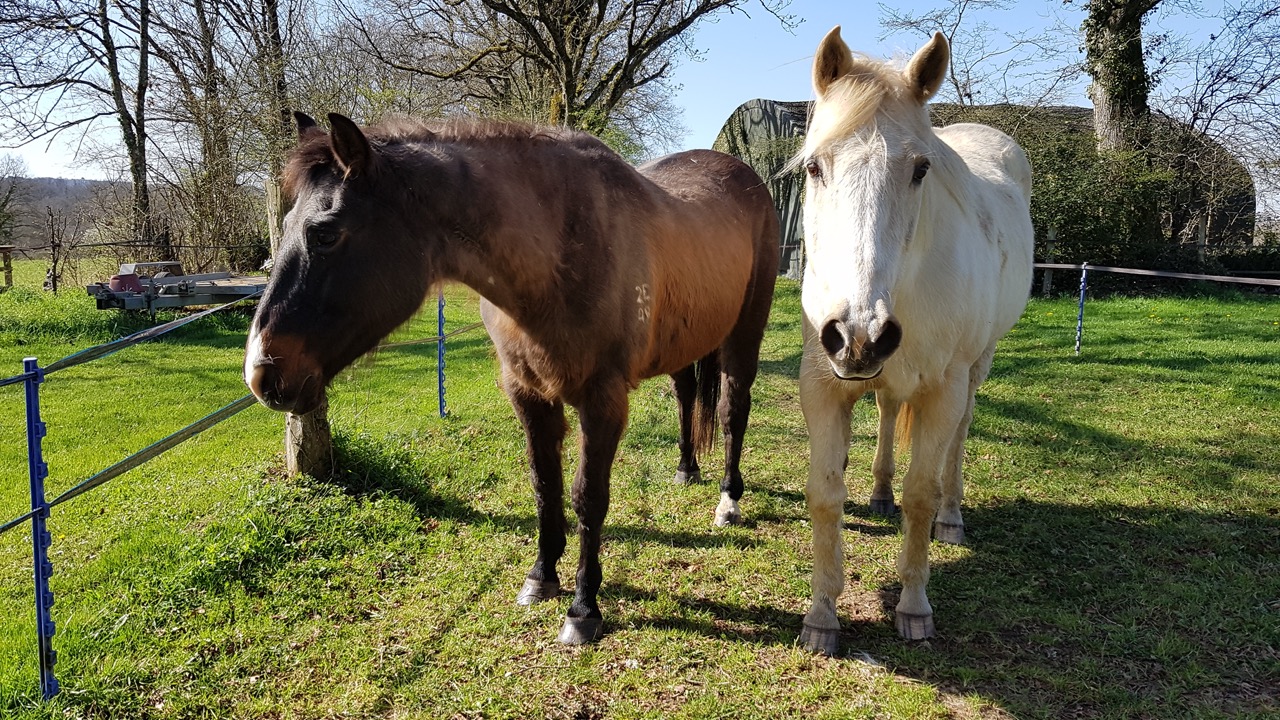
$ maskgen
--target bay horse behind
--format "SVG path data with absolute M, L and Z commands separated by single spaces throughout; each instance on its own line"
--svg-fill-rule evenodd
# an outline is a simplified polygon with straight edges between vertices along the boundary
M 435 283 L 461 281 L 482 295 L 481 314 L 501 362 L 501 382 L 525 431 L 539 526 L 538 553 L 516 602 L 525 604 L 557 597 L 561 585 L 556 567 L 566 545 L 562 456 L 566 404 L 577 410 L 581 426 L 580 462 L 570 492 L 579 527 L 580 552 L 574 597 L 559 640 L 573 645 L 596 640 L 604 631 L 597 596 L 602 580 L 599 552 L 610 492 L 611 467 L 628 418 L 628 394 L 644 379 L 664 374 L 672 376 L 680 419 L 678 480 L 699 477 L 696 449 L 709 446 L 716 421 L 724 428 L 725 470 L 717 523 L 739 521 L 743 484 L 738 463 L 778 264 L 779 224 L 770 195 L 758 176 L 740 160 L 707 150 L 671 155 L 636 169 L 590 135 L 562 129 L 492 122 L 397 120 L 362 129 L 343 115 L 330 114 L 331 132 L 325 132 L 309 117 L 299 114 L 299 144 L 286 162 L 285 189 L 294 199 L 268 286 L 251 327 L 245 359 L 245 381 L 264 405 L 301 414 L 315 408 L 331 378 L 416 312 Z

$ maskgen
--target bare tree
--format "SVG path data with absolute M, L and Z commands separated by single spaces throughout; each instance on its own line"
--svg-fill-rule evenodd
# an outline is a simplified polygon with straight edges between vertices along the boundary
M 1187 131 L 1157 151 L 1162 151 L 1195 201 L 1174 209 L 1173 228 L 1174 238 L 1190 235 L 1188 227 L 1199 223 L 1201 236 L 1212 235 L 1212 228 L 1204 227 L 1231 198 L 1227 193 L 1240 185 L 1239 170 L 1219 148 L 1226 148 L 1248 167 L 1261 193 L 1273 196 L 1280 187 L 1280 150 L 1275 139 L 1280 136 L 1280 4 L 1250 0 L 1233 7 L 1224 7 L 1217 18 L 1218 28 L 1202 43 L 1184 48 L 1170 61 L 1165 90 L 1151 100 L 1155 109 L 1185 124 Z
M 18 224 L 20 203 L 22 199 L 21 182 L 26 176 L 26 165 L 19 156 L 5 155 L 0 158 L 0 244 L 12 244 Z
M 646 94 L 649 88 L 660 88 L 676 61 L 695 53 L 686 36 L 699 22 L 721 13 L 742 12 L 753 5 L 791 27 L 795 20 L 783 14 L 790 0 L 569 0 L 557 3 L 527 0 L 382 0 L 372 18 L 366 18 L 366 5 L 345 4 L 345 16 L 358 33 L 362 49 L 378 60 L 403 70 L 424 74 L 451 85 L 457 105 L 523 114 L 537 120 L 601 133 L 616 123 L 642 124 L 655 118 L 652 111 L 667 93 Z M 389 34 L 405 40 L 390 46 L 382 40 Z
M 102 0 L 20 0 L 0 5 L 0 95 L 5 109 L 0 114 L 0 134 L 12 141 L 22 142 L 54 135 L 75 128 L 87 128 L 103 117 L 116 120 L 127 156 L 133 191 L 130 232 L 135 242 L 152 245 L 159 257 L 168 258 L 172 252 L 151 228 L 147 157 L 147 99 L 150 53 L 146 51 L 151 30 L 150 0 L 137 0 L 133 3 Z
M 931 37 L 935 31 L 942 31 L 952 47 L 947 82 L 938 99 L 965 107 L 980 104 L 1006 103 L 1036 106 L 1059 100 L 1065 84 L 1081 71 L 1070 44 L 1061 42 L 1065 28 L 1059 26 L 1037 31 L 1028 30 L 1012 31 L 999 21 L 1000 14 L 1014 8 L 1015 0 L 950 0 L 933 9 L 917 13 L 880 3 L 881 24 L 884 29 L 881 40 L 900 33 Z

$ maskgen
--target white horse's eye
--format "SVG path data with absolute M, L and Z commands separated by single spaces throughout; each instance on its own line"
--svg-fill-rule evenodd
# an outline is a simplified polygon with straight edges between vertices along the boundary
M 810 177 L 816 179 L 822 179 L 822 174 L 821 167 L 817 161 L 813 159 L 809 159 L 805 165 L 807 171 Z
M 912 183 L 917 185 L 921 183 L 931 166 L 929 160 L 925 160 L 917 164 L 914 170 L 912 178 Z

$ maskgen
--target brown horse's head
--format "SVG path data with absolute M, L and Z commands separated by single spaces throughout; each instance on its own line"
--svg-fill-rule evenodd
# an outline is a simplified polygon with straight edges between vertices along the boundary
M 298 112 L 299 142 L 285 168 L 284 189 L 295 201 L 286 217 L 270 280 L 248 335 L 244 373 L 246 383 L 261 402 L 274 410 L 304 413 L 316 408 L 329 381 L 418 309 L 429 287 L 430 275 L 420 231 L 410 233 L 403 205 L 408 197 L 396 181 L 391 163 L 349 118 L 330 113 L 332 134 L 323 132 L 311 118 Z

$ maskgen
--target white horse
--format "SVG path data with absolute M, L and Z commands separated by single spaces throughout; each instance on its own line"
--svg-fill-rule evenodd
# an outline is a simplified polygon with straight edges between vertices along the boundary
M 894 624 L 903 638 L 920 639 L 934 634 L 933 611 L 926 594 L 931 523 L 940 539 L 959 543 L 964 536 L 961 513 L 963 444 L 971 422 L 975 392 L 990 370 L 996 343 L 1020 317 L 1029 294 L 1033 257 L 1033 230 L 1029 213 L 1031 171 L 1026 156 L 1011 138 L 992 128 L 971 123 L 932 129 L 926 104 L 943 82 L 949 61 L 948 41 L 938 33 L 901 69 L 852 54 L 835 27 L 820 43 L 812 70 L 816 99 L 806 143 L 794 162 L 808 170 L 804 215 L 807 261 L 802 291 L 804 348 L 800 378 L 800 398 L 810 438 L 811 463 L 806 490 L 814 537 L 813 605 L 805 617 L 801 641 L 811 650 L 833 654 L 838 650 L 839 623 L 834 605 L 844 586 L 841 533 L 852 405 L 867 392 L 875 391 L 881 418 L 875 463 L 873 506 L 892 509 L 893 429 L 900 410 L 913 450 L 903 482 L 902 508 L 904 541 L 897 565 L 902 587 Z

